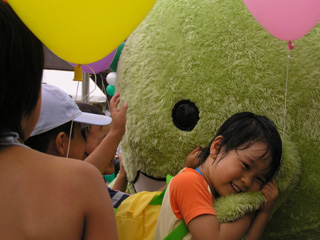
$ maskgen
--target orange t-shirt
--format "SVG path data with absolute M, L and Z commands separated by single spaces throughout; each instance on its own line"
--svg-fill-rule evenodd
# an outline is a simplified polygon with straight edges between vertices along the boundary
M 171 180 L 168 186 L 164 197 L 159 216 L 155 235 L 155 239 L 164 239 L 183 219 L 187 225 L 195 217 L 206 214 L 217 216 L 213 207 L 213 201 L 215 200 L 206 181 L 196 170 L 189 168 L 185 168 Z M 187 236 L 183 239 L 188 239 L 192 236 L 189 233 L 190 237 Z

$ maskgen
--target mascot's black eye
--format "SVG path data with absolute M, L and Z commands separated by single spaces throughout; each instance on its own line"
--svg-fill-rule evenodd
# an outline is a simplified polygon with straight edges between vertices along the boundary
M 178 129 L 185 131 L 191 131 L 196 125 L 199 119 L 199 111 L 196 105 L 192 102 L 188 100 L 182 100 L 175 104 L 175 105 L 172 111 L 172 118 L 175 125 Z

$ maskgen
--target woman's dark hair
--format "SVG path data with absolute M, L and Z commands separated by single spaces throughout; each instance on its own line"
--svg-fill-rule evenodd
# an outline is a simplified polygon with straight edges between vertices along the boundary
M 271 120 L 264 116 L 254 114 L 250 112 L 241 112 L 235 114 L 226 120 L 219 129 L 214 138 L 206 148 L 202 150 L 199 156 L 199 165 L 203 164 L 206 160 L 210 153 L 210 147 L 214 140 L 218 136 L 223 136 L 218 152 L 223 151 L 222 159 L 230 150 L 236 149 L 243 150 L 248 148 L 258 141 L 266 144 L 267 148 L 264 154 L 258 159 L 263 159 L 270 156 L 271 159 L 270 170 L 267 176 L 267 181 L 271 180 L 278 172 L 280 166 L 282 151 L 282 141 L 274 123 Z
M 21 140 L 24 140 L 24 133 L 21 124 L 22 117 L 28 117 L 35 109 L 39 96 L 41 84 L 42 74 L 44 66 L 44 57 L 42 44 L 24 24 L 7 3 L 0 1 L 0 112 L 4 115 L 0 119 L 0 133 L 6 131 L 14 131 L 18 133 Z

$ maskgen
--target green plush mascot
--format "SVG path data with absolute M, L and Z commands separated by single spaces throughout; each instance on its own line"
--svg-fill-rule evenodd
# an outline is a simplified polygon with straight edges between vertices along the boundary
M 127 118 L 127 129 L 121 147 L 129 180 L 136 191 L 147 190 L 154 190 L 163 185 L 162 181 L 168 174 L 175 175 L 184 165 L 186 156 L 197 146 L 206 146 L 214 136 L 219 126 L 231 115 L 240 111 L 249 111 L 267 116 L 275 122 L 283 138 L 283 162 L 277 181 L 280 193 L 276 208 L 264 234 L 263 239 L 319 239 L 320 229 L 320 67 L 320 29 L 318 25 L 307 34 L 294 42 L 295 48 L 289 51 L 286 43 L 272 36 L 253 18 L 241 0 L 158 0 L 148 16 L 127 40 L 118 65 L 116 90 L 120 92 L 122 99 L 129 103 Z M 223 222 L 239 217 L 248 209 L 255 209 L 255 205 L 261 204 L 261 195 L 250 196 L 246 193 L 233 198 L 229 196 L 221 200 L 217 208 Z

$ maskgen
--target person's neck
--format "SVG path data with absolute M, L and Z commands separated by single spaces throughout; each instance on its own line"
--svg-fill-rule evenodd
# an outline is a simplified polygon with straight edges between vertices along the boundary
M 203 177 L 207 183 L 210 188 L 211 191 L 215 198 L 219 198 L 220 196 L 216 191 L 213 186 L 210 180 L 210 174 L 208 170 L 208 167 L 205 166 L 206 163 L 202 164 L 204 165 L 199 166 L 199 169 Z

